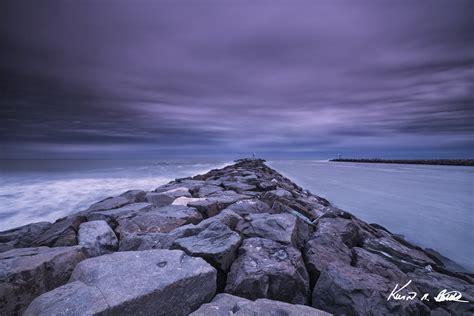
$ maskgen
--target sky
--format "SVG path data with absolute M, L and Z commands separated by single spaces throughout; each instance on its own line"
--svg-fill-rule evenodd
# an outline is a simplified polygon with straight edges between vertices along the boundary
M 474 1 L 122 1 L 15 1 L 5 0 L 0 5 L 0 159 L 94 158 L 214 157 L 244 156 L 254 152 L 263 157 L 292 158 L 330 158 L 340 154 L 347 157 L 418 158 L 474 158 L 474 13 Z

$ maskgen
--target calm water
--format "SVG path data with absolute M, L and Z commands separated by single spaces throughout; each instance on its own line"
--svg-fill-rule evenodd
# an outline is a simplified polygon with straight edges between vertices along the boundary
M 363 220 L 381 224 L 393 232 L 404 235 L 407 239 L 425 247 L 433 248 L 474 272 L 474 238 L 473 183 L 474 168 L 468 167 L 335 163 L 316 161 L 269 161 L 269 165 L 305 188 L 328 199 L 337 206 L 353 213 Z M 8 161 L 0 161 L 0 231 L 35 221 L 53 221 L 58 218 L 86 208 L 91 204 L 106 197 L 119 194 L 129 189 L 150 190 L 175 178 L 194 175 L 230 163 L 221 161 L 191 161 L 184 162 L 83 160 L 79 161 L 70 160 Z
M 269 165 L 313 193 L 325 197 L 335 205 L 354 214 L 367 222 L 381 224 L 393 232 L 404 235 L 407 239 L 423 247 L 434 249 L 474 272 L 474 248 L 473 167 L 439 166 L 380 164 L 365 164 L 312 161 L 272 161 Z

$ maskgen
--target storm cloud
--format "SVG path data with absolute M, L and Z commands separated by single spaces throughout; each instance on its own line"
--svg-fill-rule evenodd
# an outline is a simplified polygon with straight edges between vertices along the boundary
M 53 1 L 39 3 L 24 1 L 4 1 L 0 6 L 1 39 L 0 56 L 0 142 L 2 158 L 99 157 L 135 158 L 160 156 L 219 155 L 239 155 L 254 152 L 269 156 L 294 157 L 326 157 L 341 153 L 350 156 L 425 157 L 465 157 L 473 155 L 474 109 L 473 87 L 474 73 L 473 1 L 270 1 Z

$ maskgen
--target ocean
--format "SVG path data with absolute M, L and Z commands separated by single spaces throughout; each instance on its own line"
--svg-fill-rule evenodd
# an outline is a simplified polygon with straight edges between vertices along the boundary
M 406 239 L 426 248 L 431 248 L 474 272 L 474 234 L 473 183 L 474 167 L 342 163 L 310 160 L 269 160 L 268 165 L 311 192 L 326 198 L 335 205 L 354 214 L 365 221 L 382 225 L 394 233 L 404 235 Z M 86 208 L 91 204 L 107 197 L 119 194 L 130 189 L 151 190 L 176 178 L 190 176 L 227 165 L 232 161 L 199 160 L 179 161 L 130 160 L 1 160 L 0 165 L 0 231 L 38 221 L 51 221 Z

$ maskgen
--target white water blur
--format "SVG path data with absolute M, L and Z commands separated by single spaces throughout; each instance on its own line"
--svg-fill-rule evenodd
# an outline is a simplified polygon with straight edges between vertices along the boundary
M 206 172 L 212 168 L 219 168 L 229 163 L 168 163 L 136 162 L 128 162 L 123 165 L 116 162 L 112 166 L 105 168 L 102 161 L 98 163 L 88 161 L 81 164 L 76 161 L 74 166 L 69 162 L 59 161 L 41 162 L 41 168 L 47 171 L 35 170 L 35 161 L 31 161 L 27 169 L 22 166 L 21 170 L 8 170 L 5 164 L 0 177 L 0 231 L 39 221 L 54 221 L 69 214 L 86 209 L 90 205 L 107 197 L 117 195 L 131 189 L 151 190 L 176 178 L 190 176 Z

